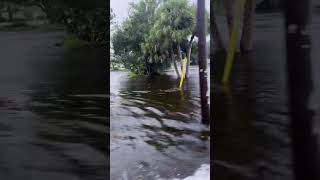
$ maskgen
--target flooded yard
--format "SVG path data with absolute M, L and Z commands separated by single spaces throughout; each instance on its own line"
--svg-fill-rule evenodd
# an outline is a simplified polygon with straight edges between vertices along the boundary
M 57 31 L 47 32 L 38 30 L 27 32 L 0 32 L 0 64 L 0 117 L 0 179 L 21 180 L 41 180 L 45 179 L 50 180 L 105 180 L 109 175 L 108 139 L 107 102 L 107 74 L 105 70 L 105 62 L 101 51 L 87 49 L 80 52 L 66 53 L 60 45 L 65 36 L 65 32 Z
M 214 118 L 213 129 L 215 136 L 213 144 L 213 167 L 214 171 L 213 178 L 221 180 L 234 179 L 241 180 L 262 179 L 285 180 L 294 180 L 292 150 L 291 125 L 289 113 L 287 89 L 286 69 L 286 65 L 284 21 L 282 14 L 278 13 L 271 13 L 269 14 L 257 14 L 254 38 L 254 48 L 252 52 L 243 56 L 237 55 L 230 79 L 230 85 L 226 87 L 219 83 L 224 63 L 224 56 L 220 54 L 216 54 L 213 65 L 214 68 L 215 88 L 213 95 L 213 110 Z M 320 90 L 319 77 L 320 64 L 318 60 L 320 55 L 318 50 L 320 39 L 318 32 L 319 28 L 319 15 L 314 15 L 311 27 L 312 39 L 312 54 L 313 81 L 314 85 L 310 105 L 310 107 L 313 111 L 314 132 L 319 135 L 319 94 Z M 223 21 L 221 18 L 219 22 L 223 27 Z
M 154 180 L 162 178 L 166 179 L 181 178 L 181 179 L 191 175 L 203 164 L 209 164 L 210 160 L 210 145 L 209 128 L 201 123 L 201 115 L 198 71 L 197 67 L 191 67 L 190 78 L 186 81 L 182 91 L 178 90 L 179 80 L 176 76 L 175 72 L 171 70 L 162 75 L 151 77 L 146 76 L 130 77 L 128 72 L 115 71 L 111 72 L 110 81 L 110 146 L 111 180 L 126 179 L 133 180 L 137 179 Z

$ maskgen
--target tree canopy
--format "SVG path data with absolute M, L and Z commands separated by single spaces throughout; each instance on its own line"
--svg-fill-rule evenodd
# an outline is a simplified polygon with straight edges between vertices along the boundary
M 96 44 L 105 44 L 107 40 L 108 33 L 106 29 L 109 19 L 106 17 L 109 17 L 107 4 L 108 2 L 104 0 L 3 0 L 1 5 L 6 4 L 9 10 L 9 17 L 13 12 L 10 7 L 14 4 L 21 6 L 34 6 L 38 7 L 46 14 L 47 18 L 50 23 L 59 24 L 63 24 L 68 31 L 78 36 L 80 39 L 92 42 Z
M 112 42 L 114 50 L 114 55 L 123 63 L 125 67 L 133 72 L 141 74 L 152 74 L 157 73 L 171 66 L 172 62 L 174 64 L 178 75 L 179 75 L 178 69 L 176 65 L 176 61 L 180 62 L 180 67 L 182 67 L 182 61 L 183 55 L 190 58 L 189 50 L 191 54 L 191 47 L 194 46 L 192 42 L 194 37 L 196 34 L 196 7 L 192 5 L 186 0 L 142 0 L 135 4 L 130 4 L 130 8 L 129 17 L 125 20 L 121 26 L 117 28 L 112 38 Z

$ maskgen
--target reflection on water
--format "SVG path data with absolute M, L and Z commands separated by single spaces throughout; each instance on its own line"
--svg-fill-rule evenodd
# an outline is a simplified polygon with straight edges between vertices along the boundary
M 252 54 L 237 60 L 239 61 L 234 70 L 234 78 L 239 78 L 231 83 L 230 87 L 223 87 L 218 84 L 214 96 L 215 115 L 214 124 L 215 140 L 213 153 L 215 177 L 219 179 L 254 179 L 258 178 L 273 179 L 292 179 L 292 173 L 291 150 L 289 134 L 290 123 L 289 125 L 288 111 L 286 108 L 285 90 L 281 83 L 284 83 L 283 78 L 279 69 L 270 67 L 268 63 L 252 60 L 249 56 L 256 56 Z M 262 69 L 257 69 L 252 67 L 259 67 Z
M 108 99 L 107 94 L 107 78 L 103 53 L 99 50 L 86 50 L 79 52 L 64 54 L 61 47 L 54 46 L 60 41 L 64 33 L 44 32 L 31 32 L 27 33 L 9 33 L 0 37 L 3 42 L 10 42 L 3 48 L 7 50 L 2 56 L 1 72 L 7 77 L 0 80 L 2 85 L 0 92 L 0 179 L 20 180 L 24 179 L 41 180 L 45 179 L 50 180 L 86 180 L 105 179 L 109 176 L 108 133 L 109 125 L 106 112 Z M 24 50 L 17 52 L 13 50 L 20 47 Z
M 110 85 L 111 98 L 110 96 L 111 120 L 110 128 L 111 134 L 111 169 L 111 179 L 118 179 L 123 172 L 131 179 L 142 177 L 149 179 L 181 177 L 185 177 L 192 174 L 201 164 L 209 162 L 210 152 L 209 143 L 209 128 L 201 124 L 199 97 L 199 92 L 198 75 L 197 67 L 192 67 L 191 72 L 191 76 L 184 87 L 183 91 L 179 91 L 178 87 L 179 81 L 175 76 L 174 72 L 169 72 L 165 75 L 150 77 L 145 76 L 130 78 L 127 72 L 111 72 Z M 114 162 L 121 157 L 121 162 Z
M 97 65 L 103 65 L 102 56 L 96 58 L 100 59 L 91 59 L 93 55 L 100 52 L 92 51 L 88 51 L 83 54 L 69 55 L 62 61 L 51 65 L 48 79 L 48 83 L 35 84 L 29 88 L 32 90 L 27 94 L 32 97 L 28 102 L 28 109 L 33 112 L 41 116 L 42 120 L 37 124 L 38 128 L 37 136 L 46 141 L 36 144 L 45 147 L 61 153 L 61 155 L 69 155 L 71 159 L 78 169 L 74 171 L 89 179 L 94 178 L 103 179 L 107 176 L 108 160 L 106 156 L 109 150 L 108 145 L 108 128 L 109 124 L 107 120 L 107 102 L 106 85 L 103 74 L 104 69 Z M 56 143 L 58 147 L 49 147 Z M 90 58 L 91 62 L 82 62 L 89 61 Z
M 285 55 L 285 46 L 283 26 L 284 23 L 281 14 L 258 14 L 256 20 L 254 48 L 252 52 L 242 56 L 238 55 L 234 62 L 234 68 L 232 72 L 230 85 L 226 87 L 219 84 L 219 79 L 215 79 L 214 104 L 214 126 L 215 138 L 213 151 L 214 165 L 214 178 L 221 180 L 237 179 L 240 180 L 263 179 L 282 180 L 293 180 L 292 153 L 290 131 L 290 121 L 287 101 Z M 215 54 L 214 71 L 218 78 L 223 66 L 224 55 L 220 53 Z

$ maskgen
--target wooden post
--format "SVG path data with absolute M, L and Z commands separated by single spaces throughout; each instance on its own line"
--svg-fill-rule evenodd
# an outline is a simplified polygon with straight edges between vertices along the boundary
M 243 16 L 243 20 L 242 33 L 241 41 L 240 45 L 241 49 L 242 52 L 246 52 L 252 50 L 253 46 L 253 34 L 254 24 L 255 8 L 255 4 L 256 6 L 255 0 L 246 0 Z
M 238 34 L 238 29 L 240 26 L 241 15 L 243 11 L 246 1 L 247 0 L 237 0 L 235 6 L 235 18 L 233 19 L 233 23 L 229 43 L 229 48 L 228 46 L 226 61 L 224 69 L 222 82 L 223 84 L 227 84 L 228 82 L 230 73 L 232 68 L 234 57 L 236 50 L 237 46 Z
M 285 0 L 284 3 L 286 22 L 285 20 L 286 34 L 287 60 L 288 82 L 288 88 L 291 122 L 291 129 L 293 150 L 294 168 L 296 180 L 318 180 L 319 178 L 317 174 L 317 154 L 316 137 L 312 130 L 313 113 L 308 106 L 309 106 L 309 100 L 313 84 L 311 74 L 311 63 L 310 52 L 311 42 L 309 29 L 310 13 L 310 0 Z
M 226 14 L 227 26 L 228 24 L 229 37 L 231 36 L 232 28 L 233 28 L 234 16 L 234 3 L 233 5 L 234 1 L 232 0 L 223 0 L 224 4 L 224 6 Z
M 216 21 L 214 12 L 210 12 L 212 13 L 212 18 L 213 18 L 211 22 L 213 22 L 212 26 L 213 30 L 211 32 L 211 37 L 213 37 L 213 41 L 215 46 L 214 49 L 215 51 L 224 50 L 224 48 L 221 36 L 219 29 L 219 28 Z
M 199 40 L 198 41 L 198 57 L 199 69 L 200 89 L 201 106 L 202 114 L 202 122 L 206 124 L 207 124 L 211 123 L 209 121 L 210 117 L 209 110 L 208 98 L 209 94 L 208 90 L 207 69 L 206 47 L 206 34 L 205 13 L 205 0 L 198 0 L 197 21 L 197 32 Z

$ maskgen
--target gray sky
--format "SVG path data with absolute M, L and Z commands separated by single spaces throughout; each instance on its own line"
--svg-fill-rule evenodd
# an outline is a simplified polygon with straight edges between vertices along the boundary
M 129 2 L 134 2 L 136 3 L 140 1 L 141 0 L 111 0 L 110 3 L 110 5 L 113 10 L 115 14 L 116 15 L 115 20 L 117 24 L 121 24 L 123 21 L 128 15 L 129 6 Z M 210 13 L 210 4 L 209 6 L 210 1 L 208 0 L 206 0 L 206 8 Z M 195 3 L 198 1 L 196 0 L 189 0 L 190 2 Z

